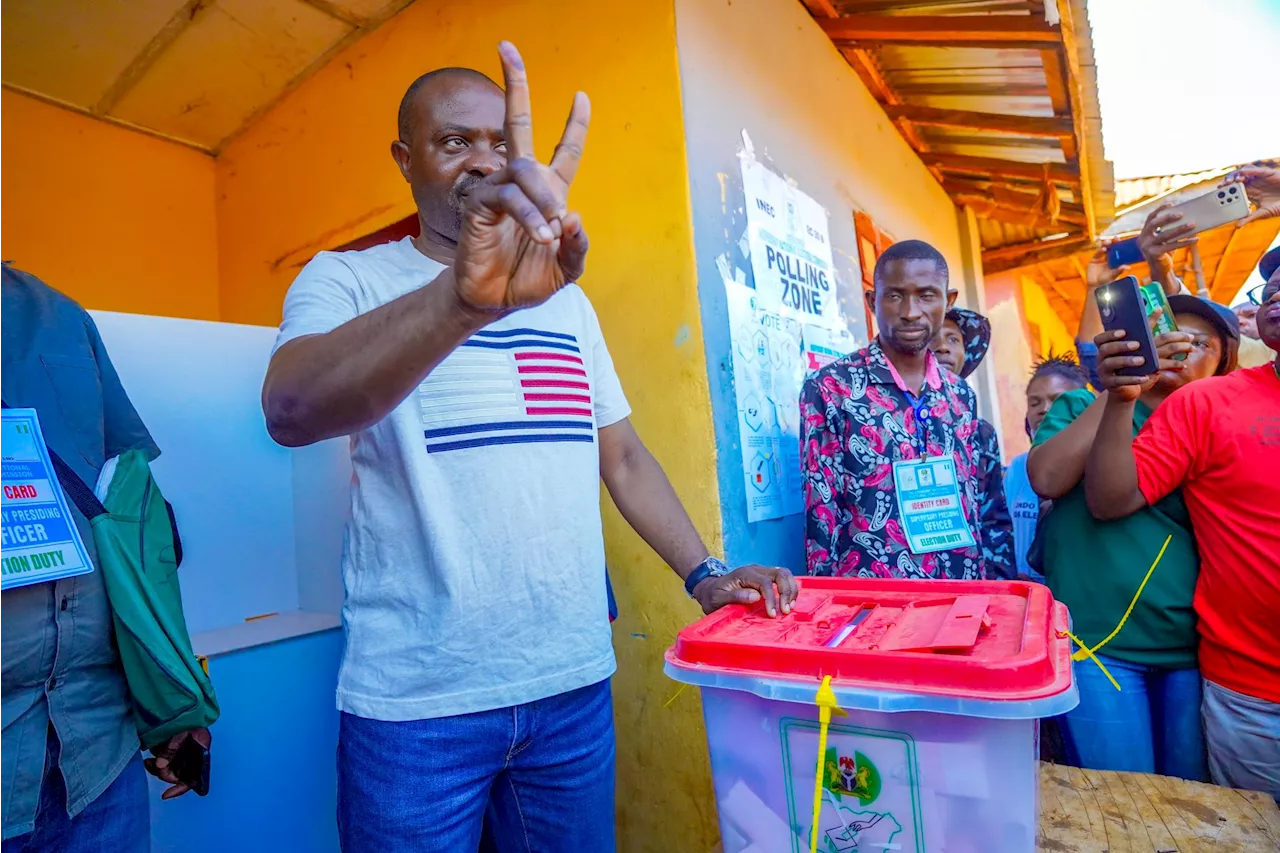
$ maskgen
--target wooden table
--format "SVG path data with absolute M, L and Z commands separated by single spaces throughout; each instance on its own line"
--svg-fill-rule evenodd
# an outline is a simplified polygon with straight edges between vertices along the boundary
M 1234 853 L 1275 853 L 1280 850 L 1280 812 L 1270 795 L 1229 789 L 1154 775 L 1087 770 L 1055 765 L 1041 764 L 1039 850 L 1048 853 Z
M 1040 830 L 1037 849 L 1043 853 L 1272 853 L 1280 853 L 1280 810 L 1269 795 L 1145 774 L 1096 771 L 1042 763 L 1040 775 Z M 711 853 L 722 853 L 719 844 Z

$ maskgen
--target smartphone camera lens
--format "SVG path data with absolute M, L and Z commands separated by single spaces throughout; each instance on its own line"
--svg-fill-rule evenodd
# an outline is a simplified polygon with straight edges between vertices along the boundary
M 1237 187 L 1233 186 L 1231 186 L 1228 191 L 1229 193 L 1234 195 L 1237 191 Z
M 1225 198 L 1226 194 L 1222 191 L 1219 191 L 1217 195 L 1219 199 Z

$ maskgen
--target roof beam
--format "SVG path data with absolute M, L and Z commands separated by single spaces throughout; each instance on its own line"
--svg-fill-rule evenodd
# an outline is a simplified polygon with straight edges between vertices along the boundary
M 860 45 L 895 44 L 1039 49 L 1059 42 L 1060 38 L 1057 28 L 1050 26 L 1041 17 L 1030 15 L 951 15 L 897 16 L 861 14 L 817 21 L 826 34 L 836 43 L 856 43 Z
M 91 114 L 106 115 L 131 91 L 167 49 L 199 18 L 213 5 L 213 0 L 188 0 L 170 18 L 124 69 L 91 109 Z
M 983 253 L 983 262 L 984 272 L 988 274 L 1016 268 L 1032 263 L 1064 257 L 1092 248 L 1093 240 L 1086 235 L 1076 234 L 1070 234 L 1059 237 L 1008 245 L 989 250 Z
M 1033 228 L 1053 228 L 1068 225 L 1084 226 L 1085 222 L 1083 212 L 1073 213 L 1062 210 L 1056 220 L 1051 219 L 1042 212 L 1032 207 L 1009 204 L 984 195 L 959 192 L 953 192 L 949 194 L 956 204 L 973 208 L 974 212 L 978 217 Z
M 928 153 L 921 154 L 921 158 L 928 166 L 935 166 L 944 171 L 973 173 L 994 176 L 1010 176 L 1034 179 L 1042 179 L 1044 172 L 1043 164 L 952 154 Z M 1072 166 L 1054 163 L 1049 165 L 1048 175 L 1051 181 L 1071 187 L 1078 187 L 1080 183 L 1079 172 Z
M 1071 108 L 1071 114 L 1075 130 L 1070 144 L 1063 143 L 1064 155 L 1069 162 L 1074 161 L 1081 177 L 1081 193 L 1088 219 L 1087 232 L 1090 237 L 1097 237 L 1098 231 L 1094 208 L 1092 181 L 1087 162 L 1088 153 L 1085 149 L 1086 137 L 1084 118 L 1084 99 L 1076 33 L 1071 0 L 1047 0 L 1047 2 L 1056 2 L 1059 11 L 1062 54 L 1066 68 L 1065 80 Z
M 362 29 L 368 27 L 368 20 L 362 16 L 351 12 L 331 0 L 301 0 L 306 4 L 328 16 L 344 23 L 353 28 Z
M 828 18 L 836 18 L 840 15 L 830 0 L 802 0 L 802 1 L 812 16 L 817 19 Z
M 1012 134 L 1032 137 L 1057 138 L 1074 133 L 1070 117 L 1036 117 L 940 108 L 916 105 L 899 104 L 885 107 L 886 111 L 894 120 L 904 119 L 916 124 Z
M 943 188 L 949 193 L 955 194 L 960 193 L 983 197 L 1005 206 L 1025 208 L 1031 210 L 1035 209 L 1041 197 L 1038 191 L 1028 191 L 1025 185 L 1019 188 L 997 182 L 964 180 L 947 177 L 942 182 Z M 1077 217 L 1083 221 L 1084 211 L 1081 204 L 1059 200 L 1059 207 L 1065 221 L 1074 221 L 1073 217 Z
M 1070 116 L 1071 108 L 1068 85 L 1058 48 L 1054 47 L 1041 50 L 1040 54 L 1049 96 L 1055 116 Z

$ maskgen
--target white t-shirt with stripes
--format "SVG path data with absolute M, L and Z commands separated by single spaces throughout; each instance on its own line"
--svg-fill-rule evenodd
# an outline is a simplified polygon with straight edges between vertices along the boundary
M 631 414 L 589 301 L 579 287 L 571 284 L 542 305 L 513 313 L 483 329 L 454 351 L 385 420 L 350 437 L 354 476 L 342 564 L 345 592 L 343 616 L 347 639 L 337 692 L 338 709 L 363 717 L 393 721 L 434 718 L 521 704 L 599 682 L 616 669 L 608 620 L 600 507 L 598 431 Z M 320 334 L 431 282 L 444 269 L 405 240 L 361 251 L 319 254 L 301 271 L 287 294 L 277 347 L 300 336 Z

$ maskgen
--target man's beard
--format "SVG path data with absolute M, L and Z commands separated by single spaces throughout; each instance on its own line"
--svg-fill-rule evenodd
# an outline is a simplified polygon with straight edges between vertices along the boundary
M 424 214 L 424 221 L 427 226 L 441 237 L 456 243 L 460 238 L 467 193 L 484 180 L 473 175 L 466 175 L 449 189 L 443 206 L 439 205 L 439 196 L 432 199 L 417 199 L 419 208 Z
M 904 353 L 913 355 L 926 349 L 934 336 L 927 327 L 915 327 L 907 331 L 913 331 L 920 328 L 924 333 L 918 342 L 905 340 L 899 336 L 900 329 L 891 329 L 888 338 L 893 347 Z

